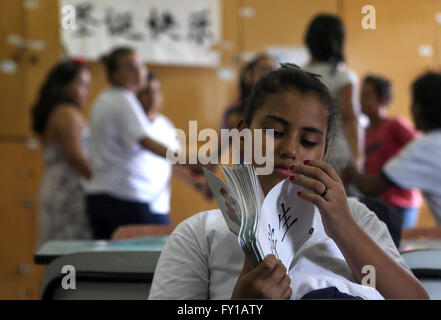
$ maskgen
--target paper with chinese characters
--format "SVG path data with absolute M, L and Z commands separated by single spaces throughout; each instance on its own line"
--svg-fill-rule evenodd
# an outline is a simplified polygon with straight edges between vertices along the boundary
M 264 256 L 270 254 L 274 254 L 282 262 L 288 269 L 297 251 L 311 235 L 313 231 L 313 222 L 315 209 L 314 205 L 302 199 L 297 195 L 298 191 L 304 191 L 304 189 L 289 182 L 290 180 L 286 179 L 274 187 L 267 195 L 262 206 L 262 211 L 260 217 L 260 222 L 258 228 L 258 241 Z
M 103 1 L 87 0 L 59 0 L 60 16 L 60 33 L 63 46 L 68 56 L 79 57 L 89 60 L 98 60 L 114 48 L 120 46 L 127 46 L 135 49 L 140 56 L 143 62 L 161 64 L 211 66 L 217 66 L 219 62 L 219 53 L 212 48 L 221 41 L 221 7 L 220 0 L 107 0 Z

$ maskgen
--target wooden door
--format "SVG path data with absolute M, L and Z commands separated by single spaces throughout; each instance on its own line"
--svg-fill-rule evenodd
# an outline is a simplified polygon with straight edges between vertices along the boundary
M 37 209 L 37 186 L 41 163 L 38 149 L 30 148 L 24 143 L 4 142 L 0 144 L 0 175 L 2 179 L 0 186 L 0 211 L 1 217 L 0 232 L 1 236 L 0 247 L 0 299 L 36 299 L 39 295 L 39 285 L 44 267 L 34 265 L 33 260 L 37 235 Z
M 2 63 L 0 71 L 0 93 L 2 97 L 0 104 L 0 175 L 2 179 L 0 190 L 0 232 L 1 236 L 0 255 L 0 299 L 37 299 L 39 295 L 39 285 L 44 267 L 33 265 L 33 259 L 37 236 L 37 203 L 38 187 L 43 169 L 39 147 L 32 135 L 30 128 L 30 111 L 42 82 L 48 71 L 60 58 L 58 27 L 58 0 L 40 1 L 5 0 L 0 2 L 0 63 Z
M 24 12 L 22 6 L 22 1 L 10 0 L 0 1 L 0 94 L 1 97 L 0 102 L 0 136 L 5 136 L 14 137 L 21 136 L 27 131 L 25 117 L 26 112 L 24 102 L 24 86 L 25 73 L 23 61 L 25 51 L 22 47 L 22 42 L 25 38 L 24 17 Z

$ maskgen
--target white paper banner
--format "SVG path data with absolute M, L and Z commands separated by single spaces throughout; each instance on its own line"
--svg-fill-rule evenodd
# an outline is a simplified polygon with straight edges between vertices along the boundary
M 60 29 L 62 42 L 69 56 L 81 57 L 90 60 L 97 60 L 116 46 L 130 46 L 138 52 L 144 62 L 158 64 L 218 66 L 219 54 L 210 48 L 221 40 L 221 10 L 219 0 L 59 0 L 60 8 Z

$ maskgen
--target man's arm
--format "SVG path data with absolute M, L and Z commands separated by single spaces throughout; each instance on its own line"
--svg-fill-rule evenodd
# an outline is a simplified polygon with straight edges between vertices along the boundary
M 158 142 L 157 142 L 149 137 L 145 136 L 139 141 L 140 145 L 145 149 L 150 151 L 155 154 L 164 158 L 168 157 L 167 156 L 167 152 L 168 148 L 162 144 Z
M 357 169 L 353 165 L 349 165 L 345 170 L 344 174 L 350 181 L 354 183 L 361 192 L 367 196 L 371 196 L 374 197 L 379 195 L 387 191 L 392 185 L 383 175 L 379 175 L 372 177 L 359 173 Z
M 146 150 L 148 150 L 155 154 L 164 158 L 167 158 L 167 152 L 168 148 L 162 144 L 154 140 L 147 136 L 141 138 L 139 142 L 142 147 Z M 188 168 L 195 174 L 199 175 L 203 174 L 202 167 L 204 166 L 198 163 L 194 164 L 190 164 L 190 163 L 187 155 L 187 159 L 185 164 L 175 164 L 175 166 L 180 166 Z

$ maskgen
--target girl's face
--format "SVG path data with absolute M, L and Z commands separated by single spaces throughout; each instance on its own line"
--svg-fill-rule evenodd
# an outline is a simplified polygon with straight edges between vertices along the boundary
M 67 95 L 73 99 L 74 103 L 78 105 L 81 109 L 87 101 L 89 94 L 89 88 L 91 80 L 91 72 L 87 69 L 83 69 L 78 72 L 77 76 L 65 87 L 65 91 Z
M 142 63 L 139 57 L 136 53 L 130 53 L 124 55 L 118 59 L 118 64 L 117 71 L 113 75 L 114 82 L 119 85 L 128 89 L 134 92 L 138 92 L 140 88 L 144 85 L 146 80 L 147 70 L 146 66 Z
M 264 193 L 266 194 L 278 183 L 287 178 L 288 170 L 291 165 L 301 164 L 306 160 L 322 160 L 326 151 L 326 139 L 328 120 L 328 113 L 327 108 L 314 93 L 308 93 L 304 94 L 294 90 L 290 91 L 285 91 L 267 96 L 262 105 L 257 109 L 250 125 L 249 129 L 274 129 L 274 170 L 272 174 L 259 176 Z M 262 142 L 265 151 L 265 135 Z
M 361 100 L 362 112 L 368 116 L 374 116 L 379 113 L 378 112 L 382 104 L 373 86 L 370 82 L 364 82 L 362 86 L 361 96 Z

